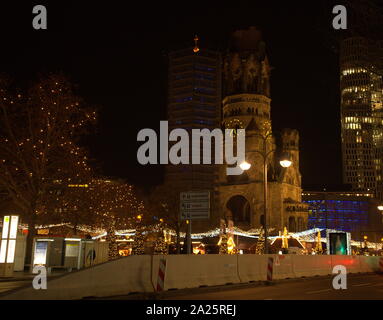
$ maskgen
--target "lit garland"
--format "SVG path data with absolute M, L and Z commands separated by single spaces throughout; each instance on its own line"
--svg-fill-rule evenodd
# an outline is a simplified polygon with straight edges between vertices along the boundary
M 293 233 L 287 233 L 293 238 L 300 242 L 316 242 L 318 238 L 317 233 L 326 229 L 314 228 L 305 231 Z M 107 236 L 107 232 L 102 228 L 97 228 L 81 225 L 76 229 L 89 233 L 98 234 L 91 238 L 95 240 L 100 239 Z M 253 229 L 248 231 L 244 231 L 234 226 L 234 230 L 233 234 L 245 237 L 259 239 L 260 229 Z M 203 239 L 203 238 L 220 236 L 221 230 L 219 228 L 203 233 L 198 233 L 192 234 L 192 239 Z M 351 246 L 358 247 L 364 246 L 364 243 L 367 243 L 367 247 L 372 249 L 376 248 L 380 250 L 383 249 L 383 243 L 365 242 L 363 241 L 361 246 L 361 241 L 351 240 Z M 124 229 L 122 230 L 115 230 L 115 236 L 123 236 L 134 237 L 137 229 Z M 36 226 L 36 229 L 47 229 L 55 227 L 66 226 L 73 228 L 73 226 L 69 223 L 63 223 L 59 224 L 41 225 Z M 153 232 L 160 232 L 160 224 L 155 225 L 150 227 L 150 230 L 140 232 L 144 235 Z M 174 230 L 166 228 L 163 229 L 168 236 L 175 236 L 176 234 Z M 281 236 L 269 236 L 269 238 L 273 244 L 276 239 L 281 238 Z M 28 229 L 27 225 L 23 224 L 19 224 L 19 229 Z M 320 238 L 321 243 L 327 243 L 327 238 Z M 185 238 L 185 233 L 180 232 L 180 236 Z M 337 230 L 329 229 L 330 232 L 340 232 Z M 230 231 L 227 227 L 226 232 Z

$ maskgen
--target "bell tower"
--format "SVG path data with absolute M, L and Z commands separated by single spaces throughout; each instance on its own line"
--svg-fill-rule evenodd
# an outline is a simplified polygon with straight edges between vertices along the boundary
M 266 53 L 265 44 L 262 40 L 260 31 L 253 27 L 248 28 L 250 29 L 235 31 L 232 35 L 229 49 L 224 57 L 223 77 L 224 83 L 223 120 L 225 129 L 245 129 L 253 117 L 256 122 L 270 121 L 270 86 L 269 82 L 270 74 L 270 67 Z
M 232 35 L 229 48 L 223 58 L 223 90 L 224 94 L 223 105 L 223 128 L 230 129 L 233 136 L 239 134 L 238 129 L 245 129 L 245 155 L 249 168 L 240 175 L 236 176 L 227 175 L 225 165 L 220 166 L 218 184 L 221 217 L 233 221 L 235 226 L 243 229 L 260 228 L 266 224 L 270 232 L 278 233 L 284 226 L 291 227 L 291 231 L 304 230 L 307 223 L 307 209 L 301 203 L 301 177 L 299 171 L 299 136 L 297 130 L 287 129 L 281 133 L 281 141 L 274 136 L 272 129 L 270 111 L 270 67 L 266 51 L 266 46 L 258 29 L 253 26 L 245 30 L 235 31 Z M 282 167 L 279 161 L 282 153 L 288 153 L 292 161 L 291 167 Z M 265 190 L 265 167 L 267 171 L 267 194 Z M 265 195 L 268 201 L 265 206 Z M 267 220 L 265 224 L 265 211 Z

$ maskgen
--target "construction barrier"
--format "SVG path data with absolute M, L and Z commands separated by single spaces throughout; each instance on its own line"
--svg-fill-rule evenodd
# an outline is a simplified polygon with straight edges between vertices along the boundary
M 156 290 L 157 292 L 164 291 L 164 286 L 166 271 L 166 260 L 165 258 L 161 258 L 159 262 L 158 276 L 157 281 L 157 285 Z
M 162 260 L 163 282 L 162 290 L 192 288 L 249 282 L 253 281 L 263 281 L 267 279 L 269 257 L 273 260 L 271 276 L 273 280 L 300 277 L 304 276 L 331 275 L 333 267 L 337 265 L 344 265 L 349 273 L 360 272 L 383 272 L 383 257 L 345 256 L 317 255 L 310 256 L 292 255 L 175 255 L 159 256 L 142 255 L 122 258 L 70 273 L 48 281 L 47 290 L 34 290 L 30 284 L 26 287 L 0 294 L 0 299 L 79 299 L 87 297 L 102 297 L 155 291 L 159 274 L 160 262 Z M 163 268 L 166 264 L 166 270 Z
M 302 277 L 319 276 L 328 275 L 332 273 L 331 262 L 331 257 L 324 255 L 316 255 L 310 256 L 297 255 L 293 256 L 292 255 L 294 272 L 295 277 Z
M 245 255 L 238 255 L 238 270 L 239 278 L 241 282 L 263 281 L 267 280 L 265 271 L 267 267 L 267 256 L 263 255 L 258 255 L 249 254 Z
M 295 277 L 294 272 L 293 259 L 295 255 L 273 255 L 274 257 L 274 267 L 273 278 L 274 280 L 283 279 L 293 278 Z
M 166 258 L 166 265 L 165 290 L 174 289 L 193 288 L 203 286 L 211 286 L 240 283 L 240 280 L 238 274 L 238 255 L 168 255 Z M 154 264 L 155 270 L 159 270 L 155 265 L 158 265 L 158 257 Z
M 272 281 L 273 279 L 273 269 L 274 259 L 273 257 L 269 257 L 268 259 L 267 272 L 267 281 Z
M 373 257 L 375 256 L 368 257 L 358 256 L 359 262 L 360 268 L 359 266 L 360 272 L 383 272 L 383 257 Z
M 357 273 L 361 272 L 360 265 L 360 260 L 358 256 L 335 255 L 334 255 L 330 255 L 332 263 L 332 269 L 337 265 L 341 265 L 347 268 L 347 273 Z M 367 257 L 361 257 L 364 258 L 369 258 Z M 370 271 L 365 271 L 368 272 Z
M 108 262 L 67 274 L 57 278 L 49 280 L 47 284 L 47 290 L 34 290 L 30 283 L 27 287 L 18 289 L 0 297 L 2 299 L 63 299 L 81 299 L 85 297 L 101 297 L 128 294 L 134 292 L 153 292 L 153 287 L 150 277 L 151 272 L 150 265 L 151 256 L 134 256 L 118 259 L 114 261 Z

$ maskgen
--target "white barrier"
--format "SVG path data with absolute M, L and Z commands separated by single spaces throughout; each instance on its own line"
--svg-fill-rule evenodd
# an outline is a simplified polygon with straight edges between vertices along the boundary
M 294 278 L 295 276 L 294 272 L 293 259 L 295 255 L 273 255 L 274 260 L 273 277 L 274 280 L 283 279 Z M 278 262 L 279 259 L 279 264 Z
M 357 273 L 361 272 L 360 265 L 360 261 L 359 257 L 355 256 L 339 255 L 331 255 L 332 268 L 333 268 L 337 265 L 341 265 L 347 268 L 347 273 Z M 366 257 L 360 257 L 363 258 L 368 258 Z
M 237 263 L 238 255 L 167 255 L 166 259 L 165 290 L 174 289 L 193 288 L 201 286 L 208 286 L 223 285 L 231 283 L 241 283 L 238 274 Z M 155 270 L 158 270 L 158 265 L 159 257 L 155 255 L 155 261 L 153 264 L 153 276 L 157 277 Z
M 311 256 L 305 255 L 306 256 L 300 255 L 296 255 L 292 257 L 293 259 L 294 273 L 295 277 L 302 277 L 319 276 L 328 275 L 332 273 L 331 262 L 331 257 L 326 255 L 315 255 Z
M 367 257 L 359 256 L 360 272 L 383 272 L 383 257 L 377 257 L 371 256 L 373 257 Z
M 281 279 L 322 275 L 331 275 L 334 265 L 344 265 L 349 273 L 360 272 L 383 272 L 383 257 L 341 256 L 320 255 L 312 256 L 288 255 L 182 255 L 155 256 L 143 255 L 123 258 L 71 273 L 48 281 L 48 290 L 35 290 L 31 287 L 18 289 L 7 294 L 1 294 L 1 299 L 79 299 L 90 296 L 101 297 L 129 294 L 135 292 L 153 292 L 156 284 L 160 258 L 166 258 L 166 269 L 164 285 L 164 290 L 190 288 L 196 288 L 202 286 L 209 286 L 224 285 L 230 283 L 245 283 L 251 281 L 265 281 L 267 273 L 267 261 L 270 256 L 274 257 L 273 280 Z
M 238 272 L 241 282 L 262 281 L 266 281 L 267 257 L 263 255 L 255 255 L 250 254 L 246 255 L 238 255 Z
M 79 299 L 90 296 L 100 297 L 106 296 L 127 294 L 133 292 L 153 292 L 153 287 L 150 278 L 150 256 L 132 256 L 97 265 L 93 267 L 68 274 L 58 278 L 52 279 L 47 282 L 47 290 L 34 290 L 32 286 L 14 291 L 1 297 L 2 299 Z

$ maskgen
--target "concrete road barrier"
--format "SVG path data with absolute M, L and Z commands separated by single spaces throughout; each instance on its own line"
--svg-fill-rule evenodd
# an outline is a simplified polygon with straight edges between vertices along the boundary
M 254 281 L 266 281 L 267 259 L 264 255 L 256 255 L 249 254 L 245 255 L 238 255 L 238 271 L 240 280 L 244 283 Z
M 375 256 L 358 256 L 360 267 L 360 272 L 383 272 L 383 263 L 381 266 L 381 261 L 383 262 L 383 257 Z
M 131 256 L 102 264 L 65 275 L 48 281 L 47 286 L 47 290 L 35 290 L 32 286 L 32 281 L 29 287 L 19 289 L 6 295 L 0 297 L 2 299 L 79 299 L 91 296 L 98 297 L 128 294 L 132 292 L 152 292 L 153 288 L 150 277 L 150 256 Z
M 210 286 L 240 283 L 240 280 L 238 274 L 237 255 L 168 255 L 166 258 L 165 290 L 174 289 L 193 288 L 203 286 Z M 154 270 L 157 270 L 156 266 L 158 262 L 154 263 Z M 157 261 L 159 259 L 155 257 Z
M 296 255 L 292 257 L 293 259 L 294 273 L 295 277 L 304 277 L 317 276 L 328 275 L 332 273 L 331 264 L 331 257 L 324 255 L 314 255 L 310 256 L 306 255 Z
M 331 261 L 332 269 L 337 265 L 341 265 L 347 268 L 347 273 L 355 273 L 362 272 L 360 266 L 360 261 L 359 257 L 355 256 L 339 255 L 331 255 Z
M 282 279 L 295 278 L 293 262 L 294 262 L 293 259 L 295 255 L 273 255 L 274 259 L 273 278 L 275 280 Z M 277 262 L 277 261 L 279 260 L 279 266 Z
M 197 288 L 201 286 L 213 286 L 266 280 L 268 258 L 272 256 L 274 260 L 273 271 L 273 280 L 301 277 L 308 277 L 320 275 L 331 275 L 334 265 L 344 265 L 349 273 L 360 272 L 376 272 L 383 271 L 383 257 L 343 256 L 317 255 L 311 256 L 289 255 L 179 255 L 155 256 L 143 255 L 141 256 L 132 256 L 101 264 L 49 280 L 47 290 L 36 290 L 32 288 L 32 281 L 28 287 L 17 289 L 9 293 L 0 295 L 0 299 L 80 299 L 86 297 L 103 297 L 117 295 L 124 295 L 136 292 L 154 292 L 157 281 L 160 258 L 166 259 L 166 266 L 164 284 L 164 290 L 190 288 Z

